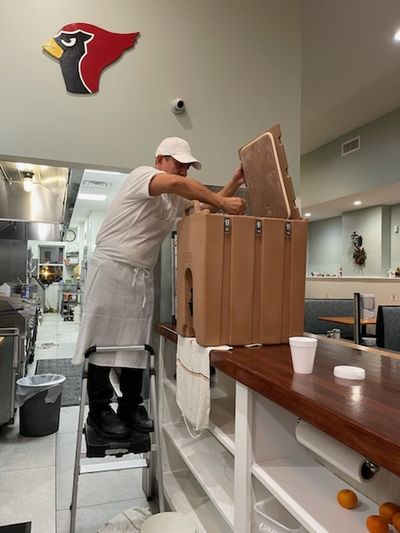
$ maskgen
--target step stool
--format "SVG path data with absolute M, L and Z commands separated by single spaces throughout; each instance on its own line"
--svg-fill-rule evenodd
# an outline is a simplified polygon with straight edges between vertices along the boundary
M 104 347 L 92 346 L 85 352 L 81 388 L 81 393 L 76 444 L 72 495 L 70 525 L 70 533 L 75 533 L 78 485 L 79 475 L 89 473 L 111 471 L 136 468 L 148 468 L 145 480 L 145 490 L 148 501 L 152 499 L 153 492 L 152 482 L 154 473 L 156 474 L 159 510 L 161 512 L 165 511 L 162 477 L 160 446 L 160 435 L 157 404 L 154 361 L 154 352 L 151 346 L 145 345 L 112 346 Z M 149 357 L 150 393 L 150 415 L 154 421 L 154 444 L 151 444 L 151 439 L 149 434 L 132 431 L 130 436 L 123 440 L 111 440 L 103 438 L 95 430 L 84 423 L 84 414 L 87 392 L 87 383 L 89 360 L 89 356 L 95 353 L 109 352 L 111 351 L 146 351 Z M 96 457 L 101 458 L 112 456 L 119 458 L 128 453 L 139 454 L 145 454 L 146 456 L 130 460 L 110 463 L 88 464 L 81 465 L 81 459 L 87 457 Z M 86 448 L 86 453 L 82 452 L 82 438 L 85 434 Z M 155 453 L 156 463 L 156 472 L 154 472 L 154 462 L 151 455 Z

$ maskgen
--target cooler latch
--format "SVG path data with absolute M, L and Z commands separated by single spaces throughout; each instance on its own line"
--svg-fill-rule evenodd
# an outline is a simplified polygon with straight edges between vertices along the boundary
M 226 235 L 231 233 L 231 219 L 229 218 L 224 218 L 224 234 Z
M 285 236 L 287 237 L 291 237 L 292 233 L 292 226 L 291 222 L 286 222 L 285 225 Z
M 258 237 L 262 235 L 262 221 L 258 219 L 256 221 L 255 227 L 256 233 L 256 237 Z

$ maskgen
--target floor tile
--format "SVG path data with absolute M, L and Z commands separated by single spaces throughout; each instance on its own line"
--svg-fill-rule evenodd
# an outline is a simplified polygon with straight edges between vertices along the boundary
M 75 348 L 75 342 L 63 342 L 58 345 L 57 350 L 57 357 L 62 358 L 72 358 Z
M 148 508 L 148 504 L 145 498 L 121 501 L 95 506 L 89 506 L 77 509 L 76 533 L 95 533 L 100 528 L 104 526 L 106 522 L 122 512 L 133 507 Z M 70 510 L 57 511 L 57 533 L 69 533 L 70 519 Z
M 36 361 L 40 359 L 53 359 L 57 358 L 57 348 L 52 348 L 54 349 L 44 350 L 35 350 L 35 356 L 34 361 Z
M 137 469 L 133 470 L 129 470 L 105 472 L 93 474 L 79 475 L 78 502 L 78 507 L 102 504 L 118 501 L 141 498 L 145 496 L 141 487 L 142 477 L 142 469 Z M 57 510 L 69 509 L 71 501 L 73 472 L 73 462 L 69 464 L 68 459 L 62 463 L 64 464 L 57 467 Z
M 0 472 L 15 470 L 23 470 L 32 466 L 41 467 L 55 466 L 56 457 L 55 450 L 55 442 L 56 438 L 55 434 L 41 437 L 24 437 L 19 434 L 19 425 L 18 419 L 14 425 L 5 427 L 0 434 Z
M 66 407 L 62 407 L 60 413 L 60 427 L 57 435 L 64 433 L 73 433 L 75 437 L 77 431 L 79 410 L 79 406 L 70 406 Z M 84 418 L 86 419 L 88 411 L 88 406 L 85 406 L 85 414 Z
M 19 522 L 32 522 L 32 533 L 55 533 L 55 467 L 49 468 L 34 468 L 8 472 L 2 472 L 1 476 L 0 491 L 0 525 L 4 525 Z M 32 461 L 33 465 L 35 461 L 33 457 Z

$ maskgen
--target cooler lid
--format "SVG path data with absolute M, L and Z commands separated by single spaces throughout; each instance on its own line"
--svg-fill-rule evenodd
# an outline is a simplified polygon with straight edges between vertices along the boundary
M 290 219 L 301 219 L 300 214 L 295 204 L 295 195 L 291 179 L 288 173 L 288 166 L 285 151 L 281 141 L 281 133 L 279 123 L 241 148 L 239 154 L 242 164 L 248 190 L 250 207 L 253 216 L 262 217 Z

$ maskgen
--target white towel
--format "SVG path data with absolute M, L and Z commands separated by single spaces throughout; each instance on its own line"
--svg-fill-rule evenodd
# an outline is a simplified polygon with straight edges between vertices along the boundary
M 209 352 L 214 349 L 221 350 L 228 350 L 232 347 L 224 345 L 211 347 L 204 347 L 199 345 L 194 337 L 183 337 L 178 334 L 176 370 L 177 392 L 176 397 L 177 403 L 181 411 L 189 432 L 193 437 L 197 437 L 208 427 L 210 406 L 210 373 Z
M 145 508 L 134 507 L 117 515 L 108 522 L 107 522 L 105 526 L 98 530 L 98 533 L 139 533 L 144 522 L 151 514 L 150 510 Z

